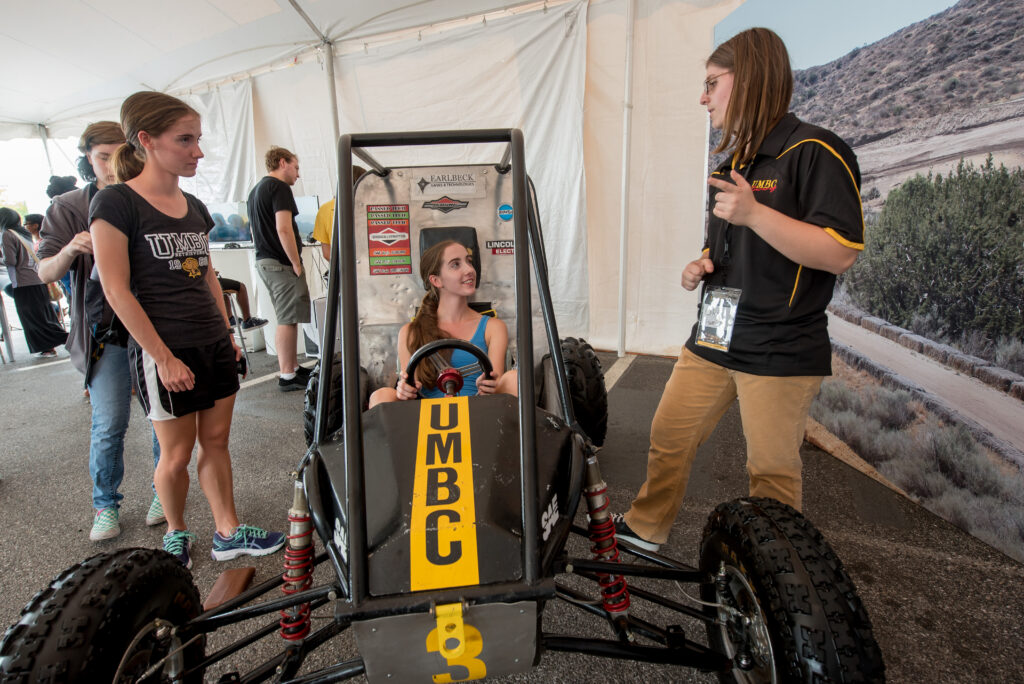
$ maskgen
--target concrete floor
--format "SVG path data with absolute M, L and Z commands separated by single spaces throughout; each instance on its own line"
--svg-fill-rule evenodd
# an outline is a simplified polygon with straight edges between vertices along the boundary
M 1007 682 L 1024 680 L 1024 648 L 1019 630 L 1024 621 L 1024 567 L 815 448 L 804 445 L 805 514 L 821 529 L 851 573 L 872 619 L 892 682 Z M 53 364 L 23 356 L 0 371 L 0 624 L 11 624 L 29 598 L 64 568 L 97 552 L 132 546 L 158 547 L 163 530 L 144 526 L 152 470 L 148 426 L 135 407 L 127 442 L 121 537 L 101 544 L 89 542 L 90 486 L 87 469 L 89 406 L 81 397 L 79 374 L 66 362 Z M 272 378 L 239 392 L 231 437 L 238 513 L 247 522 L 283 530 L 292 487 L 287 475 L 303 453 L 300 392 L 281 394 Z M 672 361 L 642 356 L 633 363 L 611 391 L 609 438 L 599 457 L 615 510 L 624 510 L 644 478 L 648 428 Z M 746 494 L 743 439 L 735 406 L 698 456 L 682 511 L 665 553 L 694 564 L 704 519 L 717 503 Z M 536 670 L 503 681 L 712 682 L 715 678 L 681 669 L 549 652 Z M 259 560 L 241 559 L 222 564 L 205 557 L 213 530 L 208 506 L 195 486 L 186 509 L 191 528 L 200 535 L 193 576 L 204 597 L 223 568 L 256 565 L 258 582 L 280 572 L 281 554 Z M 563 604 L 553 603 L 545 609 L 544 631 L 607 636 L 606 626 Z M 355 646 L 349 635 L 341 635 L 307 660 L 310 668 L 355 657 Z M 272 635 L 229 666 L 258 662 L 280 648 Z M 261 353 L 253 354 L 253 378 L 274 374 L 276 360 Z M 703 640 L 703 628 L 682 622 L 688 636 Z M 214 635 L 208 651 L 226 642 L 232 632 Z M 317 582 L 329 581 L 330 569 L 323 565 L 317 572 Z M 615 357 L 601 354 L 606 370 Z

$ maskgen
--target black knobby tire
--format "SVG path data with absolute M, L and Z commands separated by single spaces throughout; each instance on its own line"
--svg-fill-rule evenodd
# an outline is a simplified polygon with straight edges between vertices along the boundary
M 585 340 L 569 337 L 561 340 L 561 349 L 566 368 L 568 386 L 576 420 L 595 446 L 603 446 L 606 437 L 608 417 L 608 400 L 601 363 L 593 349 Z
M 152 549 L 125 549 L 95 556 L 63 572 L 29 601 L 17 623 L 8 629 L 0 644 L 0 682 L 112 682 L 126 652 L 134 643 L 122 681 L 137 681 L 148 668 L 167 653 L 173 641 L 159 638 L 156 632 L 148 628 L 157 617 L 174 624 L 182 624 L 201 612 L 200 596 L 189 573 L 179 561 L 165 551 Z M 206 638 L 200 637 L 188 645 L 182 653 L 186 669 L 202 661 Z M 161 682 L 159 673 L 144 681 Z M 202 672 L 187 681 L 202 682 Z
M 321 360 L 318 360 L 311 371 L 304 397 L 303 416 L 303 428 L 306 446 L 312 445 L 315 426 L 317 397 L 321 365 Z M 343 406 L 340 400 L 342 389 L 342 363 L 340 354 L 336 354 L 332 366 L 331 376 L 333 401 L 329 402 L 326 434 L 329 435 L 340 429 L 343 423 Z M 368 398 L 368 375 L 364 368 L 360 368 L 360 378 L 359 387 L 361 408 L 365 408 Z
M 702 585 L 702 597 L 708 602 L 722 602 L 723 596 L 730 596 L 738 610 L 752 620 L 749 626 L 753 670 L 734 669 L 732 674 L 722 674 L 722 682 L 771 681 L 771 661 L 777 682 L 884 682 L 884 666 L 868 615 L 842 563 L 817 529 L 795 509 L 770 498 L 745 498 L 722 504 L 712 513 L 704 529 L 700 561 L 701 570 L 715 575 L 725 568 L 724 582 Z M 734 657 L 742 640 L 739 621 L 730 619 L 727 625 L 708 623 L 707 628 L 711 646 Z

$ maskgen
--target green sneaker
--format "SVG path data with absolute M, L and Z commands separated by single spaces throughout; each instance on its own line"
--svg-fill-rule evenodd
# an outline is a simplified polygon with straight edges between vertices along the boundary
M 119 518 L 118 509 L 114 507 L 107 507 L 96 511 L 90 534 L 90 540 L 95 541 L 100 541 L 116 537 L 120 534 L 121 530 L 119 523 Z
M 193 542 L 197 540 L 197 536 L 185 530 L 173 530 L 163 536 L 163 549 L 174 556 L 189 570 L 192 566 L 192 562 L 190 554 L 190 548 Z
M 154 495 L 145 520 L 147 526 L 154 526 L 165 522 L 166 520 L 165 514 L 161 503 L 158 496 Z

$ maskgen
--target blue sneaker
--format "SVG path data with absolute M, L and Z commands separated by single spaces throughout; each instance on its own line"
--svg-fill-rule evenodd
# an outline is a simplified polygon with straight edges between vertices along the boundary
M 251 525 L 239 524 L 230 537 L 225 537 L 215 531 L 211 555 L 213 559 L 219 561 L 230 560 L 242 555 L 262 556 L 271 554 L 282 548 L 286 540 L 285 533 L 270 532 Z
M 174 556 L 189 570 L 192 566 L 192 561 L 190 555 L 190 548 L 193 542 L 197 540 L 196 535 L 185 530 L 173 530 L 163 537 L 163 549 Z

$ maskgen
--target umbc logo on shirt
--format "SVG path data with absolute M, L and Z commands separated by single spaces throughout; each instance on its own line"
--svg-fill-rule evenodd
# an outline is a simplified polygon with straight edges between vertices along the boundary
M 198 260 L 193 257 L 189 257 L 182 262 L 181 268 L 192 278 L 197 278 L 202 276 L 199 267 L 200 265 Z
M 190 232 L 180 233 L 171 233 L 152 233 L 144 236 L 151 249 L 153 256 L 159 259 L 167 259 L 173 257 L 182 257 L 206 255 L 209 253 L 208 236 L 202 234 Z
M 751 184 L 752 191 L 757 192 L 762 191 L 773 192 L 776 190 L 778 183 L 778 179 L 765 179 L 761 180 L 754 180 Z

